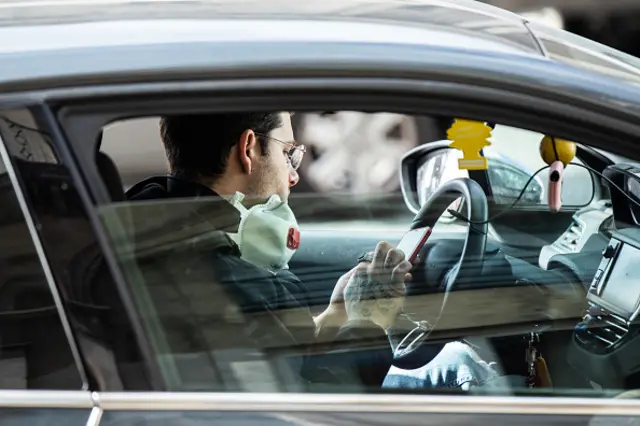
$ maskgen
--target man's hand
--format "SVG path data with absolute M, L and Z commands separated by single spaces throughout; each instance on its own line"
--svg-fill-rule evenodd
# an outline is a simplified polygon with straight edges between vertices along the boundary
M 405 256 L 402 251 L 392 248 L 388 243 L 382 242 L 376 246 L 372 263 L 358 265 L 348 279 L 344 293 L 344 299 L 347 316 L 349 320 L 367 320 L 373 322 L 385 330 L 393 324 L 403 305 L 405 293 L 405 281 L 411 278 L 409 272 L 412 266 L 409 262 L 404 260 Z
M 316 325 L 318 336 L 324 327 L 339 327 L 346 322 L 348 318 L 344 303 L 344 292 L 348 282 L 351 277 L 355 272 L 358 266 L 356 266 L 338 279 L 331 296 L 329 306 L 319 315 L 314 318 Z M 366 265 L 366 263 L 360 263 L 359 265 Z
M 344 304 L 344 292 L 346 288 L 348 282 L 351 277 L 357 270 L 357 266 L 352 269 L 340 277 L 337 282 L 332 293 L 328 309 L 336 315 L 343 317 L 343 322 L 347 320 L 347 315 Z

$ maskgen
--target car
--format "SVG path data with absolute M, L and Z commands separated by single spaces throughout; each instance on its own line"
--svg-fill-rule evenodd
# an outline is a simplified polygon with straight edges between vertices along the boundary
M 54 1 L 0 4 L 0 179 L 3 199 L 0 226 L 0 389 L 0 424 L 28 423 L 97 424 L 348 424 L 630 424 L 640 416 L 637 317 L 639 311 L 640 185 L 640 60 L 588 40 L 531 22 L 509 12 L 469 0 L 211 1 Z M 151 170 L 134 170 L 146 157 L 162 158 L 162 147 L 134 131 L 136 124 L 170 114 L 251 111 L 256 109 L 311 114 L 324 111 L 403 115 L 441 124 L 468 119 L 492 130 L 487 169 L 450 169 L 454 176 L 418 198 L 445 170 L 417 175 L 421 166 L 440 156 L 462 155 L 443 134 L 423 139 L 415 148 L 404 145 L 398 168 L 401 193 L 379 190 L 379 195 L 346 193 L 335 197 L 368 199 L 355 207 L 330 205 L 319 194 L 292 193 L 289 201 L 302 231 L 300 246 L 287 266 L 306 286 L 304 294 L 314 315 L 327 305 L 337 280 L 382 239 L 396 245 L 410 228 L 430 227 L 430 236 L 416 260 L 401 317 L 388 332 L 394 355 L 394 372 L 407 376 L 429 364 L 451 342 L 465 342 L 495 373 L 515 379 L 495 387 L 417 389 L 340 385 L 309 392 L 287 360 L 319 342 L 259 342 L 247 337 L 246 322 L 260 323 L 269 319 L 245 308 L 207 274 L 210 261 L 192 250 L 218 229 L 217 198 L 130 200 L 125 190 Z M 562 164 L 562 206 L 558 212 L 548 207 L 549 163 L 539 154 L 555 139 L 568 143 L 553 158 Z M 118 133 L 120 152 L 102 150 L 103 134 L 125 120 L 132 130 Z M 286 307 L 276 312 L 292 330 L 309 318 L 309 311 Z M 525 200 L 513 199 L 526 175 L 532 187 Z M 497 181 L 491 175 L 504 166 L 516 177 Z M 465 202 L 444 221 L 441 215 L 460 197 Z M 391 350 L 386 341 L 370 350 Z M 215 131 L 200 143 L 215 143 Z M 365 155 L 362 145 L 351 156 Z
M 344 201 L 343 199 L 335 200 L 334 194 L 349 193 L 356 195 L 361 199 L 363 194 L 380 195 L 401 191 L 398 177 L 400 160 L 405 152 L 425 142 L 439 139 L 445 135 L 446 124 L 429 117 L 416 117 L 404 114 L 382 113 L 369 114 L 356 111 L 329 112 L 296 114 L 293 118 L 297 140 L 309 148 L 309 154 L 300 170 L 301 184 L 293 190 L 304 192 L 316 192 L 334 201 Z M 353 156 L 354 149 L 360 151 L 360 155 Z
M 489 178 L 492 183 L 493 191 L 493 196 L 497 198 L 514 200 L 518 198 L 522 188 L 526 188 L 521 198 L 523 202 L 539 204 L 543 202 L 544 190 L 543 183 L 539 176 L 534 176 L 535 170 L 529 170 L 523 165 L 518 162 L 498 153 L 496 156 L 488 155 L 487 157 L 489 164 L 488 168 L 489 174 Z M 527 185 L 529 179 L 533 179 L 533 181 Z

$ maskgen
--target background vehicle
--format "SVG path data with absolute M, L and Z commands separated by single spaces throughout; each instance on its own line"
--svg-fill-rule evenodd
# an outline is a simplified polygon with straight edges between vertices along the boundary
M 301 182 L 296 191 L 305 192 L 315 192 L 328 197 L 335 193 L 368 194 L 397 193 L 400 188 L 398 177 L 400 160 L 405 152 L 423 143 L 438 140 L 445 137 L 448 123 L 440 123 L 429 117 L 415 117 L 401 114 L 377 113 L 369 114 L 357 112 L 302 113 L 294 116 L 295 135 L 299 142 L 309 147 L 309 153 L 301 170 Z

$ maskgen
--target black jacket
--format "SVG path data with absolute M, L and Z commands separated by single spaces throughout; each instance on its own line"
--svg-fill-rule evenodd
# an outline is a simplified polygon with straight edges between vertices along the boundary
M 146 250 L 136 258 L 155 305 L 171 354 L 213 353 L 213 357 L 225 358 L 220 354 L 232 354 L 232 364 L 243 365 L 240 360 L 266 362 L 272 372 L 269 386 L 280 391 L 319 391 L 339 385 L 338 391 L 371 391 L 379 388 L 392 362 L 391 348 L 384 331 L 371 322 L 348 323 L 317 338 L 304 284 L 291 271 L 283 270 L 274 274 L 242 260 L 237 245 L 230 240 L 225 232 L 233 231 L 239 222 L 238 211 L 205 186 L 172 177 L 163 176 L 148 179 L 132 187 L 126 194 L 130 201 L 155 200 L 136 223 L 160 222 L 165 233 L 192 232 L 206 237 L 180 239 L 181 243 L 164 250 Z M 202 386 L 211 389 L 210 383 L 218 383 L 221 390 L 243 390 L 242 378 L 221 371 L 212 375 L 206 367 L 195 381 L 203 381 Z M 144 246 L 144 241 L 159 241 L 137 235 L 138 248 Z M 194 363 L 187 363 L 184 375 L 193 376 Z

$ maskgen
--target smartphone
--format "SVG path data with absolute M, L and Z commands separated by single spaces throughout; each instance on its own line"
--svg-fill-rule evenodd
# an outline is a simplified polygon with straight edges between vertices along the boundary
M 423 228 L 418 228 L 407 232 L 397 246 L 397 249 L 402 250 L 405 255 L 405 259 L 414 265 L 420 252 L 430 235 L 432 230 L 429 226 Z

